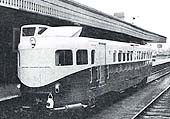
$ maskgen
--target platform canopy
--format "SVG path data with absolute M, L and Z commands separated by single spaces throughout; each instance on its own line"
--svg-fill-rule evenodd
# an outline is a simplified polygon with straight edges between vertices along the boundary
M 128 40 L 128 42 L 130 42 L 129 40 L 133 39 L 137 39 L 137 41 L 146 42 L 165 43 L 166 41 L 166 37 L 146 30 L 116 18 L 110 15 L 108 15 L 102 12 L 97 10 L 81 4 L 71 0 L 0 0 L 0 6 L 8 7 L 10 8 L 19 10 L 47 16 L 62 20 L 68 21 L 75 24 L 76 25 L 85 26 L 87 30 L 88 31 L 92 28 L 93 30 L 90 31 L 94 32 L 98 32 L 98 33 L 89 35 L 92 36 L 97 35 L 101 35 L 103 29 L 106 40 L 110 35 L 111 37 L 109 38 L 114 40 L 114 39 L 122 41 Z M 91 33 L 86 31 L 85 36 L 88 36 L 88 33 L 90 34 Z

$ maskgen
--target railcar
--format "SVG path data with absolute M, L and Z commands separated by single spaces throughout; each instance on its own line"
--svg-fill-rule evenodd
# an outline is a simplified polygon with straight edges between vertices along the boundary
M 150 74 L 151 69 L 152 65 L 152 50 L 149 46 L 131 43 L 127 43 L 114 41 L 103 39 L 97 39 L 84 37 L 80 37 L 82 27 L 76 26 L 72 26 L 52 27 L 44 25 L 25 25 L 21 27 L 20 42 L 18 48 L 18 76 L 22 84 L 18 86 L 20 88 L 23 99 L 25 99 L 30 102 L 31 106 L 29 107 L 39 104 L 48 109 L 63 110 L 73 108 L 84 107 L 94 107 L 96 99 L 101 96 L 109 92 L 119 92 L 123 91 L 128 88 L 135 86 L 141 83 L 146 83 L 147 78 Z

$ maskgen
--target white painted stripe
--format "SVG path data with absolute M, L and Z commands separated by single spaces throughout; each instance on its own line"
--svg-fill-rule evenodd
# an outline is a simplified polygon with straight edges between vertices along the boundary
M 19 95 L 15 95 L 11 96 L 0 98 L 0 101 L 10 100 L 11 99 L 19 97 Z

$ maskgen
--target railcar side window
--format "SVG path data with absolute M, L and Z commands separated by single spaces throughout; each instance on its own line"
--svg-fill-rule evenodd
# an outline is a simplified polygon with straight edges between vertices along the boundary
M 138 61 L 139 57 L 139 52 L 137 50 L 137 58 L 136 58 Z
M 69 65 L 73 65 L 73 55 L 71 50 L 57 50 L 55 53 L 55 62 L 56 66 L 62 66 Z
M 95 50 L 92 50 L 91 53 L 91 64 L 94 64 L 95 58 Z
M 113 54 L 113 62 L 116 62 L 116 50 Z
M 149 54 L 150 56 L 150 60 L 152 57 L 152 52 L 150 52 Z
M 143 59 L 143 52 L 141 52 L 141 59 Z
M 137 58 L 141 59 L 141 51 L 137 52 L 139 53 L 139 57 Z
M 123 53 L 123 61 L 125 61 L 126 57 L 126 53 Z
M 133 51 L 131 51 L 130 54 L 130 59 L 132 62 L 133 58 Z
M 118 61 L 121 62 L 122 54 L 121 50 L 118 54 Z
M 87 50 L 78 50 L 76 53 L 76 59 L 77 65 L 81 65 L 88 64 L 88 55 Z
M 147 51 L 146 56 L 147 60 L 149 57 L 149 53 Z
M 146 52 L 144 52 L 144 59 L 146 59 Z
M 129 61 L 130 55 L 130 51 L 128 51 L 127 56 L 127 61 Z
M 33 27 L 25 27 L 27 28 L 23 28 L 22 35 L 23 36 L 34 36 L 35 30 L 37 28 Z

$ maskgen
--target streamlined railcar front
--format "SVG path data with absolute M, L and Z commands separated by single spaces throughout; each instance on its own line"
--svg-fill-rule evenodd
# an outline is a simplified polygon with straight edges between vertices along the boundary
M 86 106 L 81 103 L 82 99 L 83 100 L 87 97 L 85 88 L 87 87 L 82 88 L 86 80 L 83 81 L 77 80 L 77 76 L 79 75 L 75 73 L 81 70 L 86 69 L 87 66 L 83 67 L 84 66 L 75 68 L 73 64 L 74 60 L 73 59 L 73 50 L 75 46 L 79 46 L 79 43 L 75 43 L 74 37 L 79 36 L 81 29 L 80 27 L 60 27 L 57 29 L 42 25 L 26 25 L 21 28 L 21 38 L 20 43 L 18 47 L 18 76 L 22 84 L 20 88 L 22 95 L 23 99 L 30 100 L 26 102 L 28 102 L 32 105 L 40 104 L 44 107 L 58 110 L 67 108 L 80 107 Z M 86 50 L 80 50 L 80 54 L 88 51 Z M 84 41 L 83 46 L 86 46 Z M 84 76 L 86 73 L 82 73 Z

